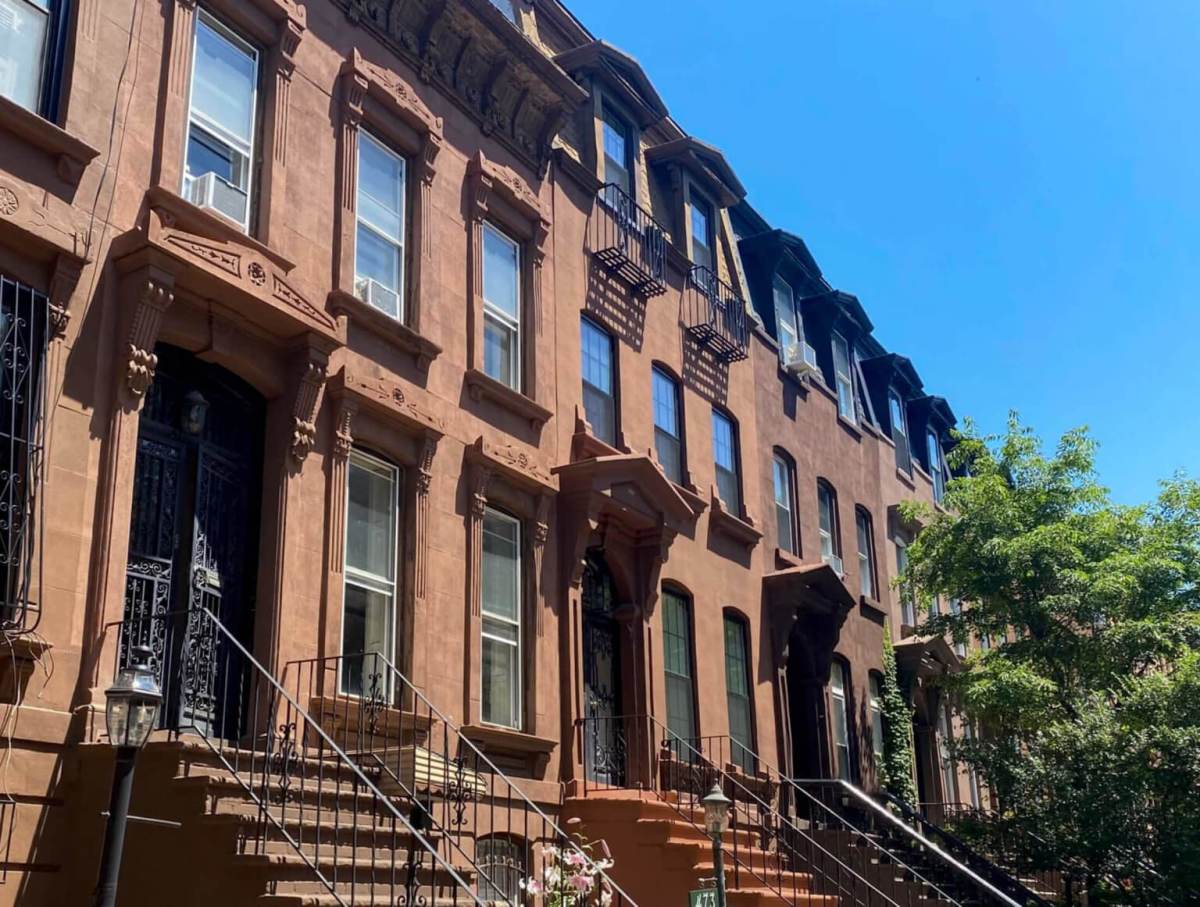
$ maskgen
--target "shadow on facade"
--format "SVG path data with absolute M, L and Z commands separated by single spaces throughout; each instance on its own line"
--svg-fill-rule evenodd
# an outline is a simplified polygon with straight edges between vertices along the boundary
M 709 401 L 720 406 L 725 406 L 727 402 L 729 381 L 729 366 L 718 358 L 709 350 L 688 339 L 685 343 L 683 360 L 682 377 L 684 384 Z
M 617 337 L 635 351 L 641 351 L 644 337 L 646 306 L 654 303 L 634 295 L 624 283 L 612 275 L 593 258 L 589 262 L 587 284 L 584 306 L 585 312 L 599 320 Z

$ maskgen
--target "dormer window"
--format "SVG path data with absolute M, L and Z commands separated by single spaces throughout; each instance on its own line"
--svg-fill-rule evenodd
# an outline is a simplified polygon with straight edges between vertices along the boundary
M 690 194 L 689 210 L 691 237 L 691 259 L 694 265 L 714 270 L 715 259 L 713 235 L 713 218 L 711 205 L 693 190 Z
M 219 212 L 245 230 L 249 228 L 256 131 L 259 55 L 255 49 L 207 13 L 202 10 L 196 19 L 188 132 L 182 193 L 193 203 Z
M 898 393 L 892 390 L 889 394 L 889 407 L 892 438 L 895 449 L 895 460 L 897 468 L 908 474 L 912 473 L 911 457 L 905 411 L 903 403 Z
M 931 430 L 927 432 L 927 450 L 928 464 L 933 487 L 933 496 L 936 503 L 940 505 L 944 501 L 946 478 L 946 469 L 940 439 L 935 431 Z
M 788 350 L 800 340 L 799 322 L 795 308 L 794 295 L 791 286 L 777 275 L 773 282 L 773 294 L 777 325 L 780 358 L 785 364 L 788 359 Z
M 852 422 L 857 422 L 857 411 L 855 399 L 851 352 L 847 340 L 835 331 L 832 335 L 832 344 L 839 415 Z
M 632 130 L 629 124 L 609 106 L 605 105 L 602 118 L 602 137 L 604 170 L 603 177 L 604 183 L 614 185 L 631 198 L 634 194 L 633 171 L 633 151 Z

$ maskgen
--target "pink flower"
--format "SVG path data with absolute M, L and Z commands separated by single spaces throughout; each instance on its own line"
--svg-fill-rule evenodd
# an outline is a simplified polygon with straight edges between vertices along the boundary
M 521 880 L 521 888 L 532 894 L 539 894 L 543 892 L 544 888 L 541 882 L 535 879 Z
M 593 880 L 589 877 L 583 874 L 577 874 L 568 877 L 568 884 L 577 891 L 585 894 L 590 891 L 593 885 Z
M 586 858 L 582 852 L 578 851 L 571 851 L 566 857 L 566 861 L 569 866 L 580 867 L 586 865 Z

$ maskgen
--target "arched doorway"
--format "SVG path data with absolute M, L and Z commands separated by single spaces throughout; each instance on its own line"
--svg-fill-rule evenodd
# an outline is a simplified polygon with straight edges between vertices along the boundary
M 615 586 L 609 570 L 600 553 L 588 552 L 582 578 L 584 734 L 584 769 L 589 781 L 615 786 L 624 786 L 627 760 L 627 746 L 622 709 L 622 679 L 620 625 L 617 619 Z
M 140 418 L 132 504 L 121 657 L 124 664 L 132 644 L 147 644 L 160 671 L 166 700 L 161 719 L 167 727 L 189 727 L 233 739 L 239 735 L 238 685 L 220 676 L 222 640 L 199 637 L 198 609 L 208 609 L 247 649 L 253 632 L 265 403 L 241 378 L 174 347 L 158 346 L 158 367 Z M 185 683 L 178 682 L 184 661 L 204 658 L 208 669 L 192 671 Z

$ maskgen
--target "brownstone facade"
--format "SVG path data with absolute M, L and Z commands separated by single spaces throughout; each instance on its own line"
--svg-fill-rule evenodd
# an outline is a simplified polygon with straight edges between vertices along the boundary
M 163 613 L 208 602 L 267 671 L 287 680 L 302 660 L 338 658 L 358 646 L 381 652 L 551 816 L 586 786 L 606 719 L 641 715 L 695 739 L 730 736 L 785 773 L 874 785 L 872 679 L 882 671 L 883 629 L 889 622 L 918 705 L 918 774 L 924 800 L 967 800 L 971 781 L 943 769 L 937 736 L 939 702 L 921 684 L 957 661 L 949 643 L 914 638 L 897 589 L 901 501 L 936 496 L 927 437 L 946 441 L 954 416 L 924 390 L 910 363 L 880 348 L 858 300 L 830 288 L 800 241 L 762 222 L 721 152 L 681 131 L 638 63 L 590 35 L 554 0 L 394 0 L 62 0 L 49 4 L 62 29 L 61 85 L 45 79 L 34 110 L 0 96 L 0 275 L 45 307 L 46 336 L 39 335 L 44 459 L 12 506 L 29 510 L 28 581 L 6 602 L 6 768 L 0 793 L 2 904 L 78 903 L 94 882 L 106 788 L 104 693 L 122 656 L 119 626 L 150 600 Z M 202 148 L 188 144 L 204 99 L 194 83 L 201 24 L 254 62 L 246 175 L 203 186 Z M 365 284 L 358 265 L 365 141 L 401 162 L 397 286 Z M 385 483 L 395 556 L 387 575 L 359 582 L 349 503 L 362 476 Z M 492 590 L 498 533 L 511 532 L 512 610 L 501 622 Z M 171 460 L 183 536 L 152 523 Z M 776 320 L 776 280 L 788 284 L 803 332 L 792 348 Z M 747 693 L 731 706 L 730 644 L 743 646 Z M 841 741 L 829 682 L 832 665 L 841 670 L 848 725 Z M 134 810 L 157 816 L 148 770 Z M 775 462 L 786 465 L 787 514 L 780 515 Z M 218 59 L 213 91 L 227 91 L 236 72 Z M 203 190 L 246 189 L 226 210 Z M 634 786 L 638 770 L 631 761 L 605 782 Z M 491 285 L 505 254 L 512 261 L 508 290 Z M 179 548 L 222 532 L 204 556 Z M 156 833 L 133 829 L 128 859 Z M 240 138 L 222 135 L 222 154 L 241 155 Z M 816 363 L 794 368 L 806 338 Z M 611 600 L 594 613 L 597 582 Z

